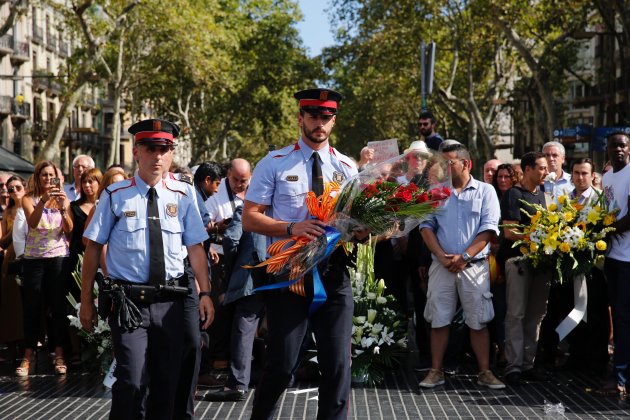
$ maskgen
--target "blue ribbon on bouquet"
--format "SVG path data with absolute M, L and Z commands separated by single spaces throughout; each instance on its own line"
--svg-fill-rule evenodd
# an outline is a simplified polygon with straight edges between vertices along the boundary
M 313 284 L 313 299 L 309 308 L 309 317 L 313 315 L 317 310 L 327 299 L 327 295 L 317 267 L 317 265 L 331 255 L 341 237 L 341 233 L 337 230 L 327 225 L 325 228 L 326 247 L 324 253 L 317 257 L 314 262 L 312 270 Z M 288 287 L 298 282 L 306 273 L 295 279 L 262 286 L 253 290 L 254 293 L 266 290 L 274 290 Z

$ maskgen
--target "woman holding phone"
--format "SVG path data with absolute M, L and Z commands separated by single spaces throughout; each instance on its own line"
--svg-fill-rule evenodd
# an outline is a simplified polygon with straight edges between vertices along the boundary
M 55 164 L 49 161 L 43 161 L 37 164 L 33 177 L 33 189 L 23 200 L 23 207 L 28 226 L 24 256 L 25 260 L 23 276 L 23 302 L 25 349 L 23 359 L 15 374 L 21 377 L 29 375 L 30 366 L 40 333 L 42 308 L 50 318 L 48 336 L 49 343 L 54 349 L 55 355 L 53 364 L 55 373 L 63 375 L 67 370 L 62 348 L 66 325 L 65 300 L 66 289 L 62 273 L 63 259 L 69 255 L 68 237 L 71 233 L 73 226 L 69 213 L 70 203 L 64 191 Z

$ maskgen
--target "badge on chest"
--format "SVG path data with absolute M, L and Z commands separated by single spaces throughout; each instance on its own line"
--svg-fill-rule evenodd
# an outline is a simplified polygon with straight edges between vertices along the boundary
M 342 172 L 334 171 L 333 174 L 333 178 L 332 176 L 333 181 L 340 184 L 343 183 L 343 182 L 345 178 L 344 174 Z
M 168 216 L 172 217 L 176 217 L 177 215 L 178 208 L 177 204 L 173 203 L 168 203 L 166 206 L 166 212 Z

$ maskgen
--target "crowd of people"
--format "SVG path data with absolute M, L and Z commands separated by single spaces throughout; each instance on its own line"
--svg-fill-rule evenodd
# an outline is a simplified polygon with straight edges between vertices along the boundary
M 114 418 L 192 418 L 197 384 L 220 388 L 206 397 L 215 401 L 242 401 L 252 382 L 252 353 L 258 338 L 265 337 L 264 367 L 256 389 L 252 418 L 271 418 L 280 395 L 295 379 L 304 349 L 317 344 L 320 381 L 319 418 L 345 418 L 350 384 L 349 344 L 353 303 L 347 268 L 354 255 L 335 251 L 321 270 L 328 299 L 315 314 L 309 315 L 309 298 L 284 291 L 253 293 L 253 289 L 269 280 L 264 272 L 245 268 L 265 260 L 267 244 L 290 235 L 315 238 L 323 233 L 324 224 L 308 218 L 303 199 L 308 191 L 321 191 L 324 182 L 344 180 L 373 165 L 375 151 L 365 146 L 357 162 L 328 145 L 341 95 L 325 88 L 297 92 L 301 137 L 296 144 L 271 152 L 254 167 L 239 157 L 223 165 L 208 161 L 190 169 L 171 165 L 179 128 L 166 120 L 142 120 L 128 129 L 135 139 L 134 156 L 138 169 L 134 175 L 115 165 L 101 172 L 89 156 L 77 155 L 72 164 L 72 183 L 66 184 L 59 168 L 51 161 L 38 162 L 30 179 L 0 172 L 0 247 L 3 253 L 0 301 L 0 343 L 6 346 L 5 359 L 15 363 L 15 375 L 29 377 L 38 349 L 48 351 L 54 373 L 62 375 L 81 364 L 82 341 L 66 317 L 77 310 L 69 305 L 68 294 L 81 301 L 81 322 L 87 331 L 96 323 L 93 287 L 98 269 L 105 289 L 125 296 L 111 304 L 110 322 L 117 364 L 111 413 Z M 608 163 L 600 176 L 590 158 L 575 159 L 566 173 L 564 146 L 554 140 L 512 162 L 485 161 L 480 181 L 471 174 L 474 164 L 465 144 L 437 135 L 434 115 L 426 111 L 419 116 L 419 138 L 405 149 L 406 167 L 382 167 L 382 177 L 396 183 L 430 186 L 448 173 L 453 193 L 442 209 L 403 238 L 376 237 L 375 270 L 410 321 L 420 355 L 421 387 L 432 388 L 445 383 L 445 374 L 455 372 L 464 354 L 473 355 L 479 369 L 478 384 L 495 390 L 548 379 L 561 365 L 586 367 L 603 382 L 602 392 L 625 392 L 630 352 L 630 290 L 627 285 L 630 239 L 627 211 L 630 192 L 629 135 L 616 132 L 608 138 Z M 621 210 L 603 271 L 595 267 L 587 278 L 588 296 L 587 318 L 560 344 L 554 329 L 573 307 L 573 288 L 569 281 L 556 286 L 550 269 L 531 267 L 513 246 L 522 234 L 507 225 L 530 223 L 531 204 L 548 205 L 563 192 L 587 206 L 603 188 L 608 204 Z M 82 287 L 73 277 L 83 254 Z M 364 243 L 370 232 L 355 231 L 354 240 Z M 609 343 L 615 354 L 610 364 Z

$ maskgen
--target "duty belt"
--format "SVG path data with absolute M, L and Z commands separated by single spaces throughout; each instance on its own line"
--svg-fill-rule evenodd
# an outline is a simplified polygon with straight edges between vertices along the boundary
M 139 327 L 142 322 L 142 316 L 136 304 L 150 304 L 159 299 L 166 299 L 183 298 L 188 295 L 191 291 L 188 287 L 180 286 L 180 284 L 187 284 L 188 279 L 185 274 L 179 278 L 170 281 L 165 284 L 156 286 L 145 284 L 139 284 L 103 277 L 100 273 L 96 276 L 100 292 L 102 296 L 99 295 L 99 314 L 103 319 L 110 318 L 121 328 L 129 330 L 133 330 Z

